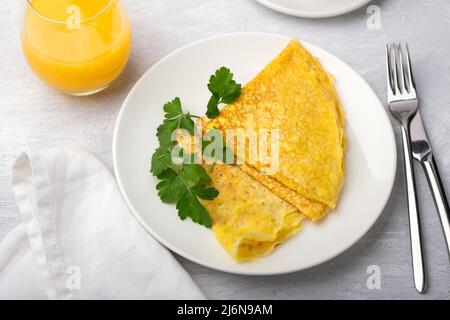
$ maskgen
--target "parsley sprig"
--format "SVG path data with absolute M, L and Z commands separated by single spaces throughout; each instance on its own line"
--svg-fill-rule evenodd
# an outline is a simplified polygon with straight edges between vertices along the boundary
M 209 188 L 206 184 L 211 182 L 210 178 L 203 167 L 197 164 L 184 164 L 180 170 L 175 170 L 170 167 L 157 176 L 162 181 L 157 184 L 158 195 L 164 203 L 176 203 L 179 217 L 183 220 L 189 217 L 195 222 L 210 228 L 213 224 L 210 216 L 206 209 L 197 198 L 205 200 L 212 200 L 218 196 L 219 192 L 214 188 Z
M 190 134 L 194 134 L 195 124 L 193 118 L 198 118 L 198 116 L 183 112 L 181 102 L 178 97 L 163 106 L 164 114 L 164 121 L 157 129 L 157 134 L 159 146 L 155 151 L 151 160 L 151 173 L 160 180 L 156 187 L 159 196 L 162 202 L 171 204 L 176 203 L 179 217 L 183 220 L 189 217 L 195 222 L 209 228 L 212 226 L 212 220 L 208 212 L 199 200 L 214 200 L 220 192 L 214 188 L 208 186 L 212 181 L 204 167 L 198 164 L 185 163 L 178 165 L 172 162 L 172 152 L 176 144 L 172 139 L 173 132 L 178 129 L 186 129 Z M 233 79 L 233 75 L 228 68 L 222 67 L 211 76 L 208 87 L 212 95 L 207 106 L 207 117 L 211 119 L 220 115 L 218 107 L 220 103 L 231 103 L 240 95 L 241 85 L 236 83 Z M 203 150 L 212 140 L 202 140 L 202 148 Z
M 195 124 L 191 117 L 197 117 L 191 115 L 188 113 L 183 113 L 180 98 L 176 97 L 173 101 L 166 103 L 163 107 L 165 114 L 165 119 L 162 125 L 157 128 L 157 136 L 160 144 L 160 148 L 167 148 L 173 145 L 172 137 L 172 133 L 179 128 L 186 129 L 190 134 L 194 134 L 194 128 Z
M 208 103 L 207 108 L 206 116 L 211 119 L 216 118 L 220 113 L 218 106 L 222 103 L 228 104 L 233 102 L 240 95 L 241 91 L 241 85 L 237 83 L 233 80 L 233 75 L 229 68 L 223 67 L 216 71 L 214 75 L 211 76 L 209 81 L 208 88 L 212 95 Z

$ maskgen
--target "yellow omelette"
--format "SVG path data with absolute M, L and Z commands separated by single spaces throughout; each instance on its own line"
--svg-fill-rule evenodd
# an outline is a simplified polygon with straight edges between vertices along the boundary
M 279 129 L 280 133 L 278 171 L 271 174 L 265 174 L 267 164 L 249 163 L 248 154 L 245 154 L 245 163 L 229 165 L 217 164 L 207 167 L 214 187 L 219 191 L 218 197 L 211 201 L 202 201 L 213 219 L 213 231 L 221 244 L 236 261 L 250 260 L 267 255 L 278 245 L 297 232 L 301 227 L 301 221 L 305 216 L 313 220 L 321 218 L 332 208 L 336 206 L 343 181 L 345 144 L 344 115 L 335 91 L 333 81 L 318 61 L 294 39 L 288 45 L 269 65 L 242 89 L 241 96 L 234 102 L 223 109 L 219 117 L 209 122 L 203 119 L 205 131 L 212 128 L 219 128 L 225 136 L 227 129 L 257 130 L 262 129 Z
M 342 108 L 336 93 L 332 79 L 322 66 L 297 40 L 293 39 L 284 50 L 251 81 L 242 90 L 240 97 L 222 110 L 220 116 L 208 123 L 208 128 L 215 127 L 220 129 L 225 135 L 228 129 L 258 130 L 278 129 L 280 133 L 279 146 L 279 167 L 277 173 L 265 174 L 268 165 L 260 163 L 250 163 L 247 151 L 245 162 L 240 168 L 275 194 L 290 203 L 312 220 L 319 219 L 336 206 L 343 182 L 345 145 L 344 116 Z
M 205 168 L 208 172 L 212 182 L 210 186 L 216 188 L 219 192 L 218 197 L 213 200 L 201 201 L 208 211 L 213 221 L 212 229 L 216 237 L 229 254 L 238 262 L 249 260 L 267 255 L 279 244 L 300 230 L 304 215 L 295 207 L 272 192 L 267 188 L 249 175 L 237 165 L 218 164 L 210 165 L 204 164 Z M 177 144 L 188 153 L 200 151 L 190 136 L 181 134 L 177 136 Z M 205 123 L 206 119 L 202 118 L 198 120 Z
M 267 255 L 279 244 L 298 231 L 301 226 L 301 221 L 304 217 L 296 208 L 274 194 L 235 165 L 215 164 L 209 174 L 213 182 L 212 186 L 219 190 L 219 195 L 215 200 L 202 202 L 210 214 L 213 220 L 213 225 L 212 229 L 219 241 L 223 246 L 236 261 L 244 261 Z

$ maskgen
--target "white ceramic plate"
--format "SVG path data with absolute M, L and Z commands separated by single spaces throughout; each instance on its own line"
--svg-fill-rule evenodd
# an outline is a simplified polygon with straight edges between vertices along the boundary
M 300 17 L 315 18 L 322 18 L 336 16 L 350 12 L 357 9 L 370 2 L 372 0 L 255 0 L 265 6 L 279 12 L 286 14 Z
M 175 51 L 150 68 L 135 85 L 124 102 L 116 124 L 113 145 L 114 168 L 119 187 L 131 211 L 148 231 L 168 248 L 190 260 L 212 268 L 233 273 L 261 275 L 287 273 L 317 265 L 334 257 L 348 248 L 360 239 L 375 222 L 381 213 L 389 197 L 393 183 L 396 169 L 396 149 L 392 127 L 383 106 L 367 83 L 345 63 L 329 53 L 308 43 L 303 43 L 314 55 L 320 58 L 325 68 L 334 75 L 337 81 L 337 90 L 345 108 L 347 120 L 348 150 L 346 158 L 346 174 L 343 192 L 337 209 L 319 224 L 306 223 L 303 230 L 266 257 L 247 263 L 236 263 L 221 246 L 210 230 L 188 220 L 182 221 L 178 218 L 175 206 L 163 204 L 158 197 L 155 187 L 157 181 L 149 173 L 151 155 L 158 144 L 155 134 L 157 127 L 163 120 L 162 105 L 177 96 L 181 98 L 184 110 L 196 114 L 205 114 L 209 94 L 206 85 L 211 74 L 220 66 L 227 66 L 234 72 L 236 80 L 243 84 L 248 82 L 286 46 L 291 38 L 272 34 L 250 33 L 239 33 L 219 36 L 196 42 Z

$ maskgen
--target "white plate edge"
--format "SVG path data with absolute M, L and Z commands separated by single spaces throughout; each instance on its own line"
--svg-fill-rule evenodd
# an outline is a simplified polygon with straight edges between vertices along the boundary
M 308 18 L 317 19 L 324 18 L 328 18 L 343 15 L 349 13 L 358 9 L 369 3 L 374 0 L 363 0 L 359 3 L 353 4 L 338 10 L 332 10 L 318 13 L 314 13 L 309 11 L 305 11 L 292 9 L 274 3 L 270 0 L 254 0 L 264 6 L 277 12 L 296 17 Z

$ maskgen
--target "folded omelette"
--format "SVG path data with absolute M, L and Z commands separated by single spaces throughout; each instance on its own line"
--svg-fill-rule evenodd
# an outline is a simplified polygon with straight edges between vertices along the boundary
M 243 88 L 240 97 L 234 102 L 223 108 L 219 117 L 206 123 L 206 130 L 217 127 L 225 136 L 228 129 L 261 130 L 278 129 L 280 133 L 279 138 L 279 162 L 278 171 L 267 174 L 267 164 L 249 162 L 247 152 L 243 163 L 230 165 L 218 164 L 209 167 L 212 184 L 219 192 L 218 197 L 211 201 L 202 201 L 213 219 L 213 231 L 219 241 L 235 260 L 240 261 L 249 260 L 266 255 L 282 242 L 301 228 L 301 222 L 304 217 L 314 220 L 321 218 L 331 209 L 336 206 L 342 185 L 344 173 L 345 136 L 344 129 L 344 115 L 331 78 L 316 59 L 295 39 L 290 42 L 286 48 L 249 83 Z
M 304 217 L 295 207 L 274 194 L 235 165 L 216 164 L 211 168 L 210 175 L 214 186 L 219 192 L 219 196 L 211 201 L 202 201 L 213 219 L 212 229 L 219 241 L 236 261 L 244 261 L 267 255 L 279 244 L 299 230 L 301 226 L 301 221 Z
M 240 262 L 264 256 L 271 252 L 276 246 L 300 230 L 304 215 L 295 207 L 273 193 L 267 188 L 249 175 L 237 165 L 216 163 L 212 164 L 202 164 L 208 172 L 211 179 L 211 186 L 219 191 L 219 195 L 214 200 L 200 200 L 208 211 L 213 221 L 212 229 L 220 243 L 236 261 Z M 199 147 L 185 131 L 177 136 L 177 143 L 188 155 L 199 151 Z M 207 118 L 200 118 L 197 124 L 207 122 Z
M 344 128 L 344 115 L 331 78 L 317 59 L 313 56 L 294 38 L 283 51 L 250 82 L 243 88 L 240 97 L 234 102 L 224 107 L 219 116 L 207 124 L 208 128 L 216 127 L 226 134 L 227 129 L 258 130 L 279 129 L 279 161 L 278 172 L 266 174 L 268 165 L 261 163 L 250 163 L 248 151 L 244 162 L 239 168 L 276 195 L 294 206 L 303 214 L 313 220 L 319 219 L 336 206 L 342 186 L 344 174 L 345 135 Z

